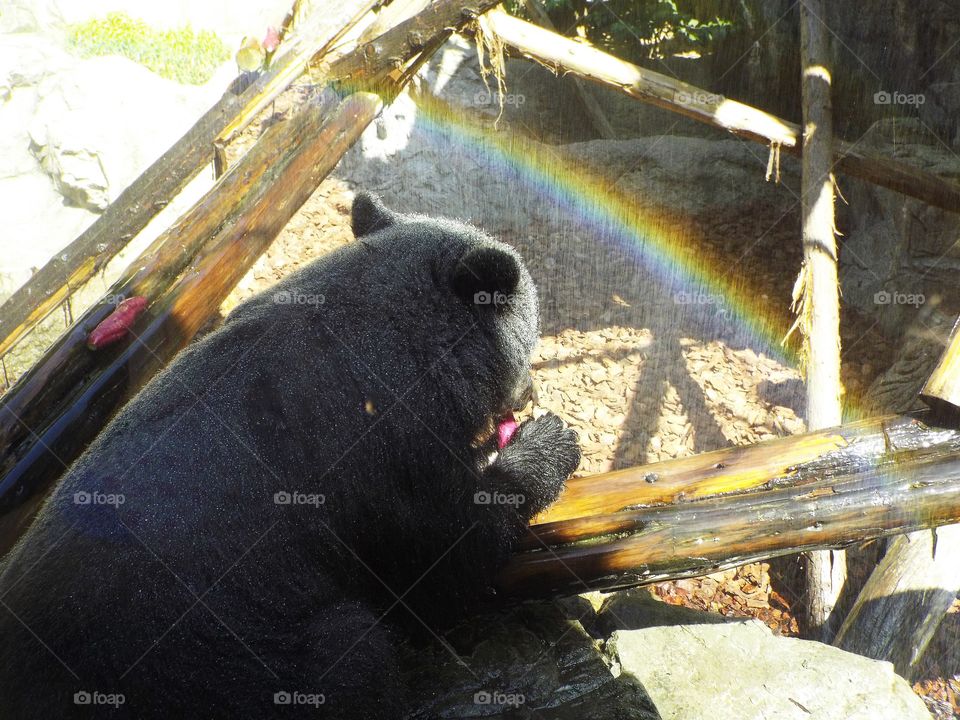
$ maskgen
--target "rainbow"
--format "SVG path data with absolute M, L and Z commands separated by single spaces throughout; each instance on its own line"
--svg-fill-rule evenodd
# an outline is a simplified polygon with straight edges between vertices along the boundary
M 543 146 L 508 132 L 491 132 L 460 110 L 434 97 L 417 97 L 417 125 L 428 141 L 440 146 L 455 143 L 478 162 L 504 171 L 513 180 L 533 189 L 547 203 L 596 231 L 596 237 L 618 244 L 634 256 L 655 276 L 665 283 L 692 293 L 708 294 L 719 298 L 726 320 L 745 344 L 787 366 L 799 367 L 797 342 L 783 342 L 793 318 L 787 306 L 773 306 L 773 301 L 760 298 L 746 277 L 733 275 L 728 263 L 703 251 L 704 244 L 696 242 L 699 233 L 678 217 L 669 217 L 664 211 L 641 208 L 611 185 L 609 179 L 592 174 L 588 169 L 562 160 Z M 864 417 L 855 398 L 846 395 L 845 421 Z

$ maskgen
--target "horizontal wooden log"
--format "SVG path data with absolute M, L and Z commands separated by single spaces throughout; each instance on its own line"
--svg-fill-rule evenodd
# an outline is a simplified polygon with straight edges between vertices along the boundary
M 535 518 L 536 525 L 582 517 L 604 515 L 638 507 L 697 500 L 707 497 L 774 488 L 781 484 L 817 478 L 811 469 L 832 461 L 834 454 L 854 445 L 882 446 L 887 436 L 910 430 L 910 423 L 893 415 L 868 419 L 836 428 L 790 436 L 746 446 L 738 446 L 587 477 L 571 478 L 558 502 Z M 798 468 L 805 468 L 805 476 L 797 478 Z
M 847 444 L 804 462 L 736 494 L 627 510 L 533 525 L 499 580 L 500 589 L 510 596 L 541 596 L 618 588 L 704 574 L 758 560 L 815 549 L 844 546 L 868 539 L 952 523 L 960 519 L 960 430 L 930 427 L 912 417 L 874 422 L 875 432 L 856 433 Z M 638 470 L 638 475 L 665 475 L 658 462 Z M 740 450 L 773 453 L 779 440 Z
M 624 93 L 636 99 L 683 115 L 741 137 L 765 144 L 779 146 L 794 154 L 800 154 L 800 129 L 798 125 L 758 109 L 617 58 L 582 42 L 577 42 L 499 11 L 487 14 L 491 28 L 505 45 L 522 55 L 558 72 L 572 73 Z M 960 185 L 901 162 L 868 154 L 857 145 L 835 138 L 834 145 L 836 168 L 843 172 L 953 212 L 960 212 Z
M 25 334 L 74 292 L 101 271 L 214 157 L 214 141 L 225 131 L 263 106 L 265 93 L 287 86 L 304 68 L 301 44 L 292 42 L 287 51 L 276 59 L 273 67 L 239 95 L 228 92 L 191 128 L 128 187 L 107 208 L 83 233 L 56 255 L 0 306 L 0 356 L 8 351 Z M 350 0 L 335 8 L 323 18 L 321 25 L 312 25 L 308 43 L 308 59 L 314 60 L 324 52 L 359 6 L 366 12 L 369 1 Z

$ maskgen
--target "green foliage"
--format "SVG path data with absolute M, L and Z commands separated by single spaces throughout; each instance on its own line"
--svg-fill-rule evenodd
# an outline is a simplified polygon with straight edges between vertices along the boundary
M 731 30 L 732 22 L 719 16 L 707 19 L 695 17 L 695 10 L 681 0 L 588 0 L 536 0 L 541 2 L 560 30 L 569 35 L 576 33 L 586 38 L 596 45 L 627 59 L 640 59 L 688 53 L 706 54 Z M 510 9 L 523 13 L 523 0 L 510 0 L 516 7 Z
M 118 54 L 140 63 L 163 77 L 187 84 L 202 84 L 211 78 L 217 67 L 230 57 L 230 51 L 215 33 L 207 31 L 195 32 L 190 26 L 174 30 L 157 30 L 122 13 L 110 13 L 103 19 L 97 19 L 74 25 L 68 29 L 68 45 L 82 57 Z

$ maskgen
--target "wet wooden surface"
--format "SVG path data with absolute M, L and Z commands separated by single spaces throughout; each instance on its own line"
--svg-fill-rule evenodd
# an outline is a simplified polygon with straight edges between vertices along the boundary
M 704 574 L 762 559 L 814 549 L 842 546 L 872 538 L 960 521 L 960 431 L 929 426 L 912 417 L 898 417 L 859 422 L 854 433 L 840 428 L 835 436 L 849 435 L 842 446 L 776 471 L 764 482 L 755 482 L 751 490 L 739 487 L 731 494 L 701 497 L 673 493 L 673 501 L 662 504 L 663 495 L 652 491 L 616 512 L 535 523 L 501 577 L 500 588 L 510 596 L 544 596 L 624 587 Z M 759 465 L 748 461 L 752 454 L 775 457 L 780 443 L 790 452 L 805 435 L 738 449 L 748 457 L 730 470 L 734 477 Z M 666 475 L 660 465 L 673 465 L 680 461 L 668 461 L 630 470 L 638 484 L 649 474 Z M 602 487 L 612 473 L 592 478 Z M 643 505 L 656 496 L 661 504 Z M 576 484 L 591 482 L 591 478 L 581 478 Z M 697 477 L 687 476 L 695 487 Z M 714 478 L 715 488 L 725 487 Z

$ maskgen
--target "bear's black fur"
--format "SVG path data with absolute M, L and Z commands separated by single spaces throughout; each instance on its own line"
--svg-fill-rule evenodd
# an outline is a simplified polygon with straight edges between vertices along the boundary
M 493 423 L 521 401 L 528 386 L 530 354 L 537 339 L 537 298 L 530 278 L 516 252 L 466 224 L 389 212 L 373 197 L 360 193 L 353 206 L 353 227 L 359 241 L 313 263 L 233 311 L 220 328 L 185 350 L 124 408 L 65 476 L 0 571 L 0 711 L 5 719 L 73 717 L 148 718 L 399 717 L 403 692 L 395 659 L 396 637 L 410 627 L 436 632 L 482 598 L 526 521 L 554 500 L 580 459 L 575 434 L 551 414 L 525 423 L 491 463 Z

